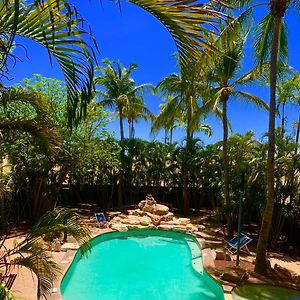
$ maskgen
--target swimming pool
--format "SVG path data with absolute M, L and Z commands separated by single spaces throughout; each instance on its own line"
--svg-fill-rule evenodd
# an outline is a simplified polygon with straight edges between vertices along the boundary
M 225 299 L 222 287 L 209 276 L 202 266 L 201 250 L 195 238 L 185 234 L 168 231 L 151 230 L 153 231 L 139 231 L 115 232 L 101 235 L 91 241 L 92 250 L 88 257 L 81 257 L 80 251 L 77 253 L 61 284 L 61 293 L 64 300 L 93 300 L 97 299 L 110 300 L 217 300 Z

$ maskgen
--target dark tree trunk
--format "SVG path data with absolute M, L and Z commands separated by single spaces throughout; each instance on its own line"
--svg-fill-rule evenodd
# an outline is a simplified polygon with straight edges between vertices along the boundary
M 131 119 L 131 128 L 132 138 L 136 137 L 135 136 L 134 123 L 133 119 L 132 121 Z
M 190 133 L 188 129 L 187 130 L 187 137 L 186 146 L 184 150 L 185 154 L 184 153 L 183 178 L 183 209 L 184 215 L 189 215 L 190 208 L 189 185 L 189 171 L 187 165 L 187 161 L 189 153 L 190 141 Z
M 129 119 L 128 122 L 128 135 L 129 139 L 132 139 L 132 134 L 131 123 Z
M 231 204 L 229 186 L 229 172 L 228 151 L 228 129 L 227 110 L 227 106 L 228 96 L 226 93 L 223 97 L 222 101 L 223 107 L 223 114 L 222 118 L 223 124 L 223 166 L 224 188 L 224 200 L 226 208 L 227 235 L 230 237 L 233 236 L 233 226 L 232 217 Z
M 118 175 L 118 208 L 121 209 L 122 209 L 123 205 L 123 181 L 124 181 L 122 161 L 121 164 L 121 168 Z M 122 149 L 121 150 L 121 161 L 124 154 L 124 138 L 123 119 L 123 113 L 122 108 L 119 108 L 120 127 L 120 144 Z
M 172 144 L 173 142 L 173 128 L 170 128 L 170 133 L 169 144 Z
M 167 130 L 165 127 L 164 132 L 164 143 L 167 144 Z
M 119 108 L 119 117 L 120 133 L 120 138 L 121 146 L 124 142 L 124 134 L 123 119 L 123 112 L 122 108 Z
M 298 152 L 299 137 L 300 133 L 300 114 L 299 114 L 297 126 L 296 133 L 295 142 L 297 143 L 295 151 L 295 154 L 299 153 Z
M 255 271 L 260 274 L 267 274 L 267 251 L 270 229 L 271 228 L 275 197 L 274 177 L 275 163 L 274 159 L 275 153 L 275 124 L 276 102 L 276 90 L 277 70 L 278 54 L 281 25 L 281 20 L 284 12 L 282 16 L 275 16 L 275 21 L 274 25 L 271 52 L 270 79 L 270 98 L 269 119 L 268 142 L 267 174 L 267 201 L 263 216 L 256 252 L 256 256 Z
M 282 133 L 282 137 L 284 137 L 285 129 L 285 103 L 282 103 L 282 117 L 281 121 Z

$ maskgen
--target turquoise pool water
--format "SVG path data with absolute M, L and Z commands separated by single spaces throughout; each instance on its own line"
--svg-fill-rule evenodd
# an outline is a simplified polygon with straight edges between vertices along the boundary
M 61 284 L 61 292 L 64 300 L 94 300 L 98 299 L 105 300 L 204 300 L 224 300 L 224 294 L 222 289 L 203 269 L 202 264 L 201 251 L 195 239 L 191 236 L 179 233 L 154 230 L 156 231 L 140 231 L 116 232 L 102 235 L 92 240 L 92 250 L 88 257 L 84 257 L 78 252 L 75 257 Z

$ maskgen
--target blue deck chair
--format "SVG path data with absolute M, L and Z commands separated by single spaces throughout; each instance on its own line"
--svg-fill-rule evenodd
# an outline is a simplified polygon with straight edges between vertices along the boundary
M 104 213 L 95 213 L 96 220 L 99 225 L 99 227 L 104 227 L 108 224 L 107 223 Z
M 229 253 L 234 254 L 237 252 L 238 244 L 238 235 L 235 235 L 233 238 L 225 242 L 228 244 L 225 248 L 227 249 Z M 246 249 L 248 253 L 250 253 L 249 248 L 248 250 L 247 244 L 251 242 L 252 240 L 251 238 L 246 235 L 242 233 L 240 235 L 240 251 L 243 247 L 244 248 Z

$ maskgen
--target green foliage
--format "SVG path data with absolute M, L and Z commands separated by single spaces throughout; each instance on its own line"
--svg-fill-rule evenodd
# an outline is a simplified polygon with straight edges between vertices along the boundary
M 152 90 L 152 84 L 145 84 L 137 85 L 131 76 L 134 70 L 136 70 L 138 66 L 136 64 L 132 64 L 127 68 L 123 67 L 120 62 L 105 60 L 102 61 L 104 65 L 97 68 L 100 72 L 95 78 L 95 83 L 100 88 L 97 92 L 100 97 L 100 101 L 101 105 L 114 109 L 120 120 L 120 138 L 122 143 L 124 139 L 123 118 L 127 118 L 129 123 L 129 132 L 131 132 L 130 136 L 133 137 L 133 124 L 138 118 L 142 117 L 147 120 L 152 118 L 152 114 L 150 110 L 145 107 L 143 95 L 147 92 Z
M 65 112 L 67 101 L 66 87 L 62 82 L 55 79 L 44 78 L 36 74 L 33 78 L 27 79 L 16 89 L 10 89 L 9 97 L 4 98 L 3 92 L 3 105 L 0 114 L 0 125 L 6 121 L 10 123 L 15 122 L 31 122 L 38 125 L 42 135 L 32 130 L 25 132 L 23 127 L 17 132 L 10 127 L 6 129 L 2 146 L 2 155 L 7 155 L 12 167 L 11 177 L 15 190 L 24 190 L 28 199 L 28 210 L 31 215 L 31 220 L 36 220 L 42 212 L 52 208 L 57 198 L 61 187 L 73 169 L 79 166 L 95 164 L 102 167 L 103 157 L 113 156 L 111 151 L 114 147 L 110 148 L 104 145 L 109 143 L 110 136 L 105 129 L 108 113 L 103 111 L 103 107 L 92 101 L 87 108 L 88 115 L 78 126 L 71 131 L 68 127 L 68 116 Z M 49 138 L 51 132 L 56 132 L 56 137 L 51 139 L 56 146 L 55 151 L 49 151 L 49 147 L 44 147 L 40 137 Z M 109 163 L 112 169 L 116 168 L 117 162 L 113 160 Z M 52 125 L 41 127 L 39 121 Z M 16 91 L 18 97 L 15 97 L 12 91 Z M 49 126 L 52 131 L 46 130 Z M 13 100 L 8 103 L 9 98 Z M 16 121 L 15 116 L 19 117 Z
M 86 38 L 92 38 L 90 34 L 84 30 L 82 18 L 78 14 L 75 8 L 66 1 L 62 0 L 28 1 L 12 1 L 6 0 L 0 2 L 0 17 L 2 21 L 0 28 L 0 37 L 2 42 L 0 48 L 0 54 L 1 58 L 0 71 L 2 75 L 8 72 L 8 58 L 16 59 L 11 51 L 14 44 L 14 40 L 16 35 L 28 38 L 44 46 L 48 50 L 50 63 L 54 57 L 60 66 L 65 76 L 67 91 L 68 120 L 70 124 L 79 119 L 85 114 L 87 105 L 91 100 L 93 96 L 93 72 L 94 52 Z
M 90 248 L 89 242 L 90 238 L 89 230 L 81 217 L 69 210 L 64 208 L 56 208 L 50 211 L 39 220 L 22 241 L 16 242 L 8 248 L 3 246 L 2 256 L 0 265 L 3 267 L 2 261 L 6 261 L 10 260 L 10 264 L 9 272 L 12 272 L 15 267 L 21 266 L 26 268 L 33 272 L 37 277 L 37 295 L 38 299 L 49 294 L 54 282 L 57 278 L 58 274 L 61 270 L 59 266 L 54 260 L 52 256 L 47 250 L 47 246 L 43 238 L 44 234 L 55 233 L 60 233 L 64 232 L 74 237 L 79 244 L 82 254 L 85 255 Z M 5 298 L 0 299 L 13 299 L 10 292 L 3 288 L 0 283 L 0 295 L 4 294 Z

